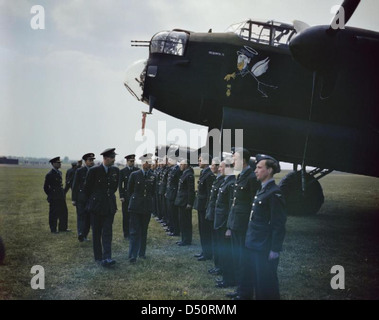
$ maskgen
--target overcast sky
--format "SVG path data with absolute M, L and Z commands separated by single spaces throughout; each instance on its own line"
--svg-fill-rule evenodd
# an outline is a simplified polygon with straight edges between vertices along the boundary
M 141 126 L 141 111 L 148 111 L 148 106 L 137 101 L 128 93 L 123 84 L 126 69 L 135 61 L 148 58 L 148 48 L 131 48 L 130 40 L 149 40 L 156 32 L 177 28 L 206 33 L 211 27 L 214 32 L 224 32 L 229 25 L 251 18 L 267 20 L 272 19 L 289 23 L 295 19 L 304 21 L 311 25 L 329 24 L 332 18 L 331 7 L 342 2 L 337 0 L 234 0 L 142 0 L 47 0 L 0 0 L 1 24 L 1 36 L 0 59 L 1 67 L 0 84 L 1 110 L 0 125 L 0 156 L 61 157 L 67 156 L 71 159 L 79 159 L 84 153 L 93 152 L 98 156 L 100 152 L 109 147 L 116 147 L 117 160 L 122 160 L 124 155 L 135 152 L 142 142 L 134 139 Z M 363 0 L 348 25 L 379 31 L 379 0 Z M 203 127 L 176 120 L 155 110 L 153 115 L 147 117 L 146 127 L 157 134 L 157 121 L 166 121 L 166 131 L 176 128 L 185 129 L 188 135 L 191 128 L 199 129 Z M 33 5 L 42 5 L 45 11 L 45 30 L 32 30 L 31 19 L 36 15 L 30 12 Z

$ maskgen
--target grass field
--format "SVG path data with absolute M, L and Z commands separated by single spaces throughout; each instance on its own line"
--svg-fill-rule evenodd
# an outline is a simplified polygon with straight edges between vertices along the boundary
M 74 232 L 54 235 L 50 233 L 48 223 L 48 204 L 42 188 L 45 175 L 49 169 L 2 166 L 0 170 L 0 234 L 6 246 L 6 256 L 4 265 L 0 266 L 0 300 L 36 299 L 79 299 L 182 300 L 212 300 L 225 299 L 225 293 L 232 290 L 215 288 L 214 276 L 208 274 L 207 270 L 213 266 L 212 262 L 198 262 L 192 255 L 200 251 L 197 223 L 197 212 L 193 211 L 194 244 L 185 248 L 176 246 L 177 237 L 168 237 L 158 223 L 153 218 L 149 224 L 147 260 L 138 260 L 136 264 L 130 265 L 127 258 L 128 242 L 122 238 L 121 211 L 116 213 L 113 229 L 114 233 L 112 246 L 113 258 L 118 262 L 113 269 L 105 269 L 93 262 L 92 242 L 78 243 L 76 232 L 76 212 L 71 203 L 70 192 L 67 197 L 69 212 L 69 227 Z M 318 215 L 310 217 L 288 217 L 286 238 L 279 268 L 279 276 L 282 299 L 288 300 L 319 299 L 379 299 L 379 179 L 354 175 L 334 173 L 321 180 L 325 195 L 325 203 Z M 345 290 L 333 290 L 329 284 L 333 276 L 330 272 L 333 265 L 342 265 L 345 271 Z M 45 290 L 32 290 L 30 283 L 33 276 L 31 269 L 35 264 L 45 267 Z M 283 177 L 283 172 L 277 178 Z

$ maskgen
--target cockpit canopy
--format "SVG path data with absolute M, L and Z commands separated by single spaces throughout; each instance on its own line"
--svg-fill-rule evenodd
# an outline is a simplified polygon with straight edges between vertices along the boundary
M 150 50 L 151 53 L 161 53 L 180 56 L 184 56 L 185 50 L 189 35 L 185 31 L 174 30 L 172 31 L 163 31 L 158 33 L 154 35 L 151 41 Z
M 291 38 L 297 33 L 292 25 L 278 22 L 272 20 L 267 22 L 261 22 L 248 20 L 242 22 L 231 25 L 227 30 L 227 32 L 231 32 L 236 34 L 243 39 L 249 41 L 257 43 L 262 44 L 268 45 L 276 47 L 288 47 Z

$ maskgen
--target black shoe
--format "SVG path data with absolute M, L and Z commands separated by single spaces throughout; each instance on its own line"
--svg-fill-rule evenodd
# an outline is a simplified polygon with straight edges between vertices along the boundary
M 203 256 L 203 254 L 201 253 L 199 254 L 195 254 L 194 257 L 198 258 Z
M 234 286 L 234 285 L 223 281 L 222 282 L 218 282 L 216 285 L 217 288 L 225 288 Z
M 208 260 L 206 257 L 202 256 L 197 259 L 199 261 L 204 261 Z
M 213 268 L 208 270 L 208 271 L 210 274 L 214 274 L 216 275 L 220 274 L 220 270 L 221 272 L 220 268 L 215 267 Z
M 229 298 L 232 298 L 239 297 L 239 293 L 235 291 L 233 292 L 227 293 L 225 296 Z
M 101 266 L 108 267 L 109 267 L 115 264 L 117 262 L 114 260 L 109 258 L 107 259 L 102 260 L 101 264 L 103 265 Z
M 78 235 L 78 240 L 81 242 L 85 241 L 84 240 L 84 236 L 81 234 Z
M 51 231 L 52 234 L 58 234 L 60 232 L 56 231 Z
M 191 244 L 188 243 L 181 242 L 177 244 L 179 245 L 177 246 L 187 246 Z
M 130 258 L 129 261 L 131 263 L 136 263 L 136 258 Z

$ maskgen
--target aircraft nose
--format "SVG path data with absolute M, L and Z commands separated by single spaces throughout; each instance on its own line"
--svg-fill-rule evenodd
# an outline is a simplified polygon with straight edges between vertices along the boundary
M 138 101 L 142 101 L 143 97 L 144 86 L 146 74 L 147 59 L 143 60 L 139 60 L 137 61 L 127 68 L 126 73 L 124 84 L 127 89 Z

